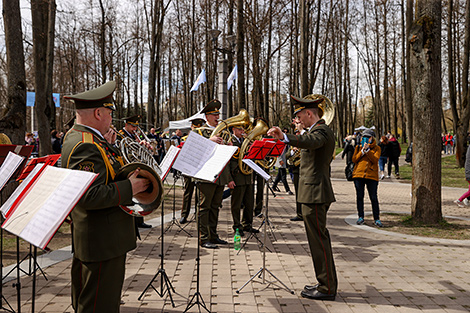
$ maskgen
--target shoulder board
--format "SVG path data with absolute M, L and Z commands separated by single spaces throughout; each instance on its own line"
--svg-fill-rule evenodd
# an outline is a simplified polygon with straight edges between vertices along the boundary
M 93 134 L 87 132 L 83 132 L 82 135 L 82 142 L 87 143 L 94 143 L 94 138 Z

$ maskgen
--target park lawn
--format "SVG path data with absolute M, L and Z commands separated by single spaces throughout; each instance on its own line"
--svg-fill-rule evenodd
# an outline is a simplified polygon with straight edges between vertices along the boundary
M 450 156 L 442 157 L 441 166 L 441 182 L 442 186 L 451 187 L 468 188 L 468 183 L 465 179 L 465 169 L 458 167 L 456 162 L 455 155 Z M 405 164 L 407 165 L 400 166 L 400 175 L 401 181 L 407 182 L 411 182 L 412 174 L 412 168 L 410 164 Z

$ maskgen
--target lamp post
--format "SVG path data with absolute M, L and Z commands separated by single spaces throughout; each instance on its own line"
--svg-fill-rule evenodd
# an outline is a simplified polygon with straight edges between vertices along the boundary
M 219 48 L 217 45 L 219 35 L 221 34 L 221 30 L 213 29 L 209 31 L 210 35 L 211 35 L 213 48 L 217 51 L 221 52 L 223 57 L 219 60 L 218 69 L 218 98 L 222 105 L 221 109 L 222 113 L 221 115 L 223 120 L 227 119 L 227 87 L 228 65 L 227 54 L 232 54 L 236 43 L 236 36 L 232 35 L 224 36 L 225 41 L 228 45 L 228 47 Z

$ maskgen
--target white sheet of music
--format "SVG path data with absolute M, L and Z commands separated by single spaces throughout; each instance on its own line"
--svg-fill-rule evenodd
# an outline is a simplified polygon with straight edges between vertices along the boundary
M 172 145 L 173 146 L 170 146 L 169 150 L 165 155 L 164 159 L 162 161 L 159 165 L 162 171 L 162 175 L 161 179 L 164 180 L 166 177 L 168 173 L 171 168 L 174 161 L 181 149 L 176 147 Z
M 44 249 L 46 245 L 79 199 L 97 175 L 91 172 L 79 171 L 47 166 L 32 186 L 28 193 L 9 217 L 2 226 L 6 230 L 18 236 L 39 248 Z
M 232 156 L 238 149 L 236 146 L 229 146 L 219 145 L 194 132 L 191 131 L 175 161 L 173 168 L 182 172 L 183 175 L 213 182 L 217 179 L 219 174 L 224 168 Z
M 5 160 L 0 168 L 0 190 L 2 189 L 14 173 L 23 160 L 25 158 L 21 156 L 10 151 L 6 157 Z
M 267 181 L 271 180 L 271 176 L 267 173 L 257 164 L 252 160 L 250 159 L 243 159 L 242 161 L 255 171 L 255 172 L 261 176 Z
M 45 163 L 38 163 L 34 168 L 28 175 L 15 190 L 9 198 L 5 202 L 0 209 L 1 212 L 4 218 L 8 215 L 8 213 L 10 210 L 13 204 L 18 197 L 23 191 L 29 183 L 44 166 L 46 166 Z

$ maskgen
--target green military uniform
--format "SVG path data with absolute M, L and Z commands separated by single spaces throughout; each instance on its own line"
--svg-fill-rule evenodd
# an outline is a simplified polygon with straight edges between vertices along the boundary
M 291 169 L 293 176 L 293 182 L 295 191 L 296 201 L 296 215 L 298 218 L 302 218 L 302 207 L 301 203 L 297 201 L 298 195 L 299 178 L 300 166 L 290 165 L 289 166 L 290 170 Z M 286 154 L 288 160 L 290 156 L 291 158 L 292 147 L 293 146 L 289 146 L 289 149 Z
M 238 139 L 236 136 L 232 136 L 232 141 L 233 145 L 239 147 L 238 151 L 233 156 L 229 164 L 231 176 L 235 183 L 235 187 L 231 193 L 231 208 L 233 220 L 233 230 L 240 229 L 246 231 L 250 231 L 252 228 L 254 201 L 254 191 L 252 183 L 252 174 L 246 175 L 241 172 L 238 164 L 240 148 L 243 142 L 243 138 Z M 240 221 L 240 214 L 242 203 L 244 207 L 242 221 Z
M 216 243 L 220 240 L 217 233 L 217 228 L 219 212 L 219 209 L 222 203 L 224 186 L 230 181 L 230 173 L 228 165 L 223 171 L 215 183 L 201 182 L 199 185 L 201 195 L 200 204 L 200 244 L 202 245 L 206 243 Z M 201 112 L 206 114 L 218 114 L 221 104 L 218 100 L 211 100 Z M 201 127 L 194 130 L 197 133 L 206 138 L 210 138 L 214 128 L 206 123 Z
M 82 313 L 91 312 L 119 312 L 122 285 L 124 280 L 126 253 L 136 247 L 136 238 L 133 217 L 122 210 L 119 205 L 132 205 L 132 185 L 128 179 L 121 181 L 114 181 L 115 174 L 122 165 L 118 151 L 104 139 L 98 131 L 83 125 L 76 124 L 65 136 L 62 152 L 62 167 L 93 172 L 99 174 L 96 179 L 71 212 L 72 224 L 72 245 L 73 249 L 72 276 L 72 305 L 76 312 Z M 65 98 L 74 99 L 77 109 L 88 108 L 103 106 L 114 110 L 114 105 L 109 105 L 112 101 L 112 94 L 115 86 L 115 82 L 110 82 L 94 90 Z M 103 94 L 107 97 L 103 103 Z
M 195 182 L 189 177 L 184 176 L 184 185 L 183 202 L 181 212 L 182 222 L 186 222 L 187 217 L 189 216 L 191 206 L 193 191 L 194 193 Z M 200 127 L 204 124 L 205 120 L 200 118 L 197 118 L 192 120 L 191 119 L 192 127 Z M 184 136 L 182 139 L 183 143 L 187 138 L 188 136 Z
M 327 212 L 331 203 L 335 201 L 335 198 L 330 179 L 330 165 L 334 150 L 335 141 L 333 132 L 325 123 L 325 121 L 321 119 L 306 132 L 302 136 L 292 135 L 286 135 L 290 145 L 301 148 L 301 159 L 299 183 L 297 201 L 302 204 L 302 213 L 315 270 L 317 280 L 319 284 L 317 290 L 324 294 L 331 295 L 335 295 L 337 291 L 337 279 L 331 244 L 330 236 L 326 224 L 326 220 Z M 306 103 L 294 101 L 297 106 L 296 113 L 305 108 L 312 107 L 309 102 Z M 316 101 L 312 103 L 317 105 Z

